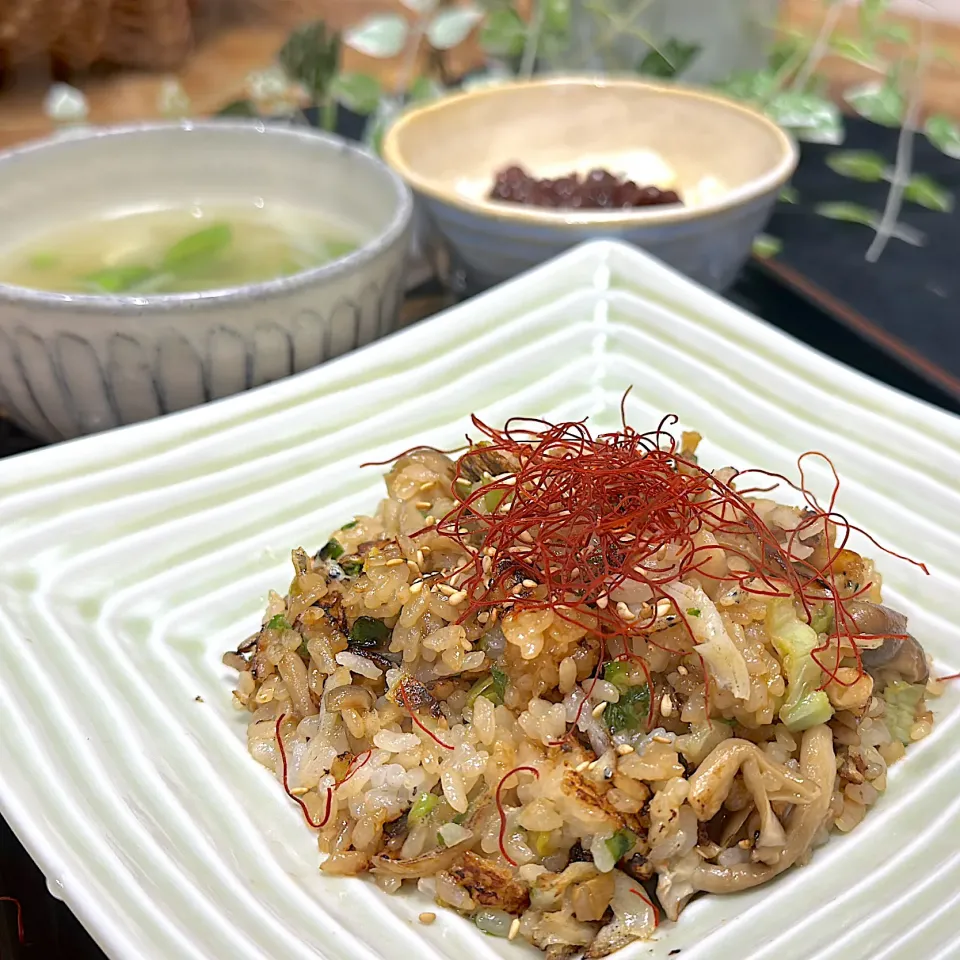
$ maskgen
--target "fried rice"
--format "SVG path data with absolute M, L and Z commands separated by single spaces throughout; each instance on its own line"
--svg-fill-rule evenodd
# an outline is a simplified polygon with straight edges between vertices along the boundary
M 886 789 L 888 768 L 933 727 L 926 697 L 937 692 L 923 648 L 906 630 L 906 617 L 882 604 L 881 579 L 872 562 L 847 547 L 852 528 L 830 504 L 823 508 L 802 483 L 791 485 L 804 505 L 782 504 L 770 495 L 771 475 L 700 466 L 695 433 L 675 441 L 663 424 L 645 435 L 628 428 L 594 437 L 583 424 L 513 421 L 497 431 L 473 418 L 482 438 L 455 457 L 424 446 L 399 456 L 385 475 L 387 494 L 374 512 L 343 525 L 315 552 L 293 551 L 294 578 L 285 597 L 272 593 L 260 628 L 223 660 L 239 673 L 233 697 L 250 715 L 248 742 L 252 756 L 271 771 L 317 833 L 324 874 L 367 875 L 387 894 L 415 884 L 425 897 L 471 918 L 486 934 L 527 940 L 553 957 L 604 957 L 677 918 L 694 895 L 744 891 L 806 862 L 832 831 L 852 831 Z

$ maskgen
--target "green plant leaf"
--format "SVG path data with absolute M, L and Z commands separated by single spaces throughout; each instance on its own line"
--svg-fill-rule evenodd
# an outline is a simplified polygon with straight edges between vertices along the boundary
M 901 125 L 905 111 L 905 101 L 903 95 L 890 78 L 883 81 L 873 81 L 856 86 L 844 92 L 844 99 L 863 117 L 875 123 L 889 127 L 897 127 Z
M 232 102 L 221 108 L 215 115 L 219 117 L 233 117 L 254 118 L 258 116 L 257 110 L 251 100 L 241 99 Z
M 675 38 L 669 38 L 657 49 L 650 50 L 644 57 L 638 67 L 638 72 L 642 75 L 668 79 L 680 75 L 687 69 L 700 53 L 702 48 L 700 44 L 694 43 L 685 43 Z
M 761 259 L 767 259 L 776 255 L 782 250 L 782 241 L 778 238 L 765 234 L 760 234 L 753 240 L 752 251 L 755 256 Z
M 952 212 L 954 199 L 950 191 L 925 174 L 913 174 L 904 189 L 904 197 L 910 201 L 931 210 L 946 213 Z
M 960 160 L 960 126 L 952 119 L 944 115 L 932 115 L 927 120 L 924 128 L 924 132 L 928 140 L 939 150 L 949 156 Z
M 791 131 L 800 140 L 816 143 L 838 144 L 843 141 L 844 131 L 840 111 L 834 103 L 816 94 L 791 91 L 783 91 L 775 96 L 766 107 L 767 114 L 781 126 Z
M 912 40 L 913 36 L 909 28 L 902 24 L 892 23 L 882 23 L 875 26 L 875 33 L 877 38 L 888 43 L 901 44 L 907 44 Z
M 543 5 L 543 30 L 555 35 L 564 35 L 569 31 L 571 20 L 571 5 L 570 0 L 539 0 Z
M 889 165 L 885 158 L 876 153 L 869 151 L 843 151 L 830 154 L 826 157 L 826 162 L 829 167 L 840 175 L 865 182 L 878 182 L 886 178 Z
M 484 51 L 493 56 L 502 57 L 516 57 L 522 53 L 526 39 L 526 26 L 517 13 L 511 8 L 498 8 L 491 12 L 484 23 L 480 37 L 480 42 Z
M 304 25 L 293 31 L 279 53 L 278 60 L 285 73 L 290 79 L 299 83 L 317 100 L 323 99 L 339 67 L 341 37 L 339 33 L 329 31 L 324 21 L 316 21 Z
M 426 34 L 428 42 L 436 50 L 448 50 L 460 45 L 484 17 L 484 11 L 476 4 L 441 9 L 434 17 L 427 28 Z
M 369 16 L 355 26 L 345 31 L 343 39 L 347 46 L 367 56 L 382 59 L 394 57 L 403 51 L 409 35 L 409 24 L 401 15 L 388 13 L 380 15 Z
M 815 213 L 828 219 L 859 224 L 872 227 L 879 223 L 881 217 L 880 213 L 857 204 L 845 202 L 828 202 L 815 205 L 813 209 Z
M 776 41 L 772 47 L 768 59 L 768 68 L 775 74 L 793 61 L 799 67 L 802 57 L 808 53 L 810 46 L 809 38 L 796 34 L 792 34 Z
M 794 186 L 787 184 L 781 190 L 778 199 L 782 202 L 790 204 L 798 204 L 800 200 L 800 196 L 798 191 Z
M 367 115 L 372 113 L 376 110 L 382 94 L 382 87 L 378 79 L 367 74 L 353 72 L 338 74 L 332 81 L 329 91 L 331 96 L 348 108 L 358 114 Z
M 407 92 L 407 100 L 411 103 L 418 103 L 430 101 L 438 98 L 444 94 L 445 88 L 439 82 L 432 78 L 424 76 L 420 76 L 414 80 Z
M 880 17 L 886 9 L 890 0 L 861 0 L 859 11 L 859 17 L 862 28 L 868 30 L 875 27 Z
M 861 37 L 853 37 L 835 34 L 830 39 L 830 48 L 833 53 L 847 60 L 872 68 L 877 68 L 881 60 L 872 42 L 868 39 Z
M 717 89 L 735 99 L 753 103 L 762 103 L 769 99 L 776 93 L 778 81 L 774 71 L 768 69 L 763 71 L 751 72 L 741 72 L 733 75 L 725 81 L 717 84 Z

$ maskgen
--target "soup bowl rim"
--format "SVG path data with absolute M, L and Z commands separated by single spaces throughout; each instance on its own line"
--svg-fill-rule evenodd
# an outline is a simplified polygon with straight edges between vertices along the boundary
M 242 285 L 189 293 L 110 294 L 60 293 L 0 282 L 0 302 L 52 310 L 64 309 L 80 312 L 140 315 L 171 310 L 219 308 L 226 304 L 249 301 L 290 294 L 357 271 L 373 261 L 402 238 L 413 218 L 414 202 L 412 192 L 400 176 L 367 149 L 338 136 L 310 128 L 255 121 L 215 119 L 204 120 L 144 122 L 85 128 L 70 135 L 44 138 L 0 153 L 0 179 L 7 163 L 29 159 L 39 153 L 68 150 L 92 140 L 107 142 L 114 139 L 175 133 L 194 134 L 229 132 L 261 135 L 309 142 L 323 148 L 349 154 L 392 185 L 395 201 L 394 210 L 387 225 L 352 252 L 327 263 L 285 277 Z

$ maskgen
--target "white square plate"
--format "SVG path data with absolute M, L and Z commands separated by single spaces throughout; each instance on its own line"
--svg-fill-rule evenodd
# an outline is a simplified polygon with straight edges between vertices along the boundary
M 416 894 L 389 898 L 364 881 L 321 878 L 315 839 L 275 781 L 246 754 L 244 716 L 231 708 L 230 677 L 219 656 L 256 628 L 267 590 L 289 582 L 289 549 L 321 545 L 327 532 L 380 498 L 380 471 L 357 469 L 423 440 L 442 447 L 461 438 L 472 410 L 498 423 L 520 413 L 615 424 L 622 392 L 630 384 L 629 419 L 646 430 L 669 411 L 704 434 L 703 461 L 793 471 L 797 454 L 812 448 L 830 453 L 844 481 L 838 507 L 893 549 L 925 559 L 932 575 L 879 554 L 891 603 L 909 613 L 914 631 L 947 674 L 960 669 L 960 493 L 960 421 L 827 360 L 628 247 L 597 242 L 580 248 L 531 274 L 372 346 L 292 379 L 193 411 L 0 462 L 0 810 L 45 872 L 51 889 L 72 908 L 110 957 L 128 960 L 299 958 L 419 960 L 532 955 L 533 950 L 486 937 L 456 915 L 443 913 L 430 928 L 415 923 L 426 904 Z M 651 943 L 634 946 L 621 957 L 666 957 L 681 948 L 683 960 L 879 960 L 960 958 L 960 685 L 954 684 L 938 704 L 939 727 L 891 772 L 889 793 L 849 837 L 834 837 L 807 865 L 750 894 L 700 899 Z

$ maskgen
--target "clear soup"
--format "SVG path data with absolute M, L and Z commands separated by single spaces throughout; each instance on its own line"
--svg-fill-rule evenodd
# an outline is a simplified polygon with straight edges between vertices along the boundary
M 295 274 L 344 256 L 359 247 L 359 239 L 315 213 L 289 205 L 197 206 L 140 212 L 68 224 L 0 254 L 0 282 L 50 292 L 120 295 L 188 293 L 248 285 Z

